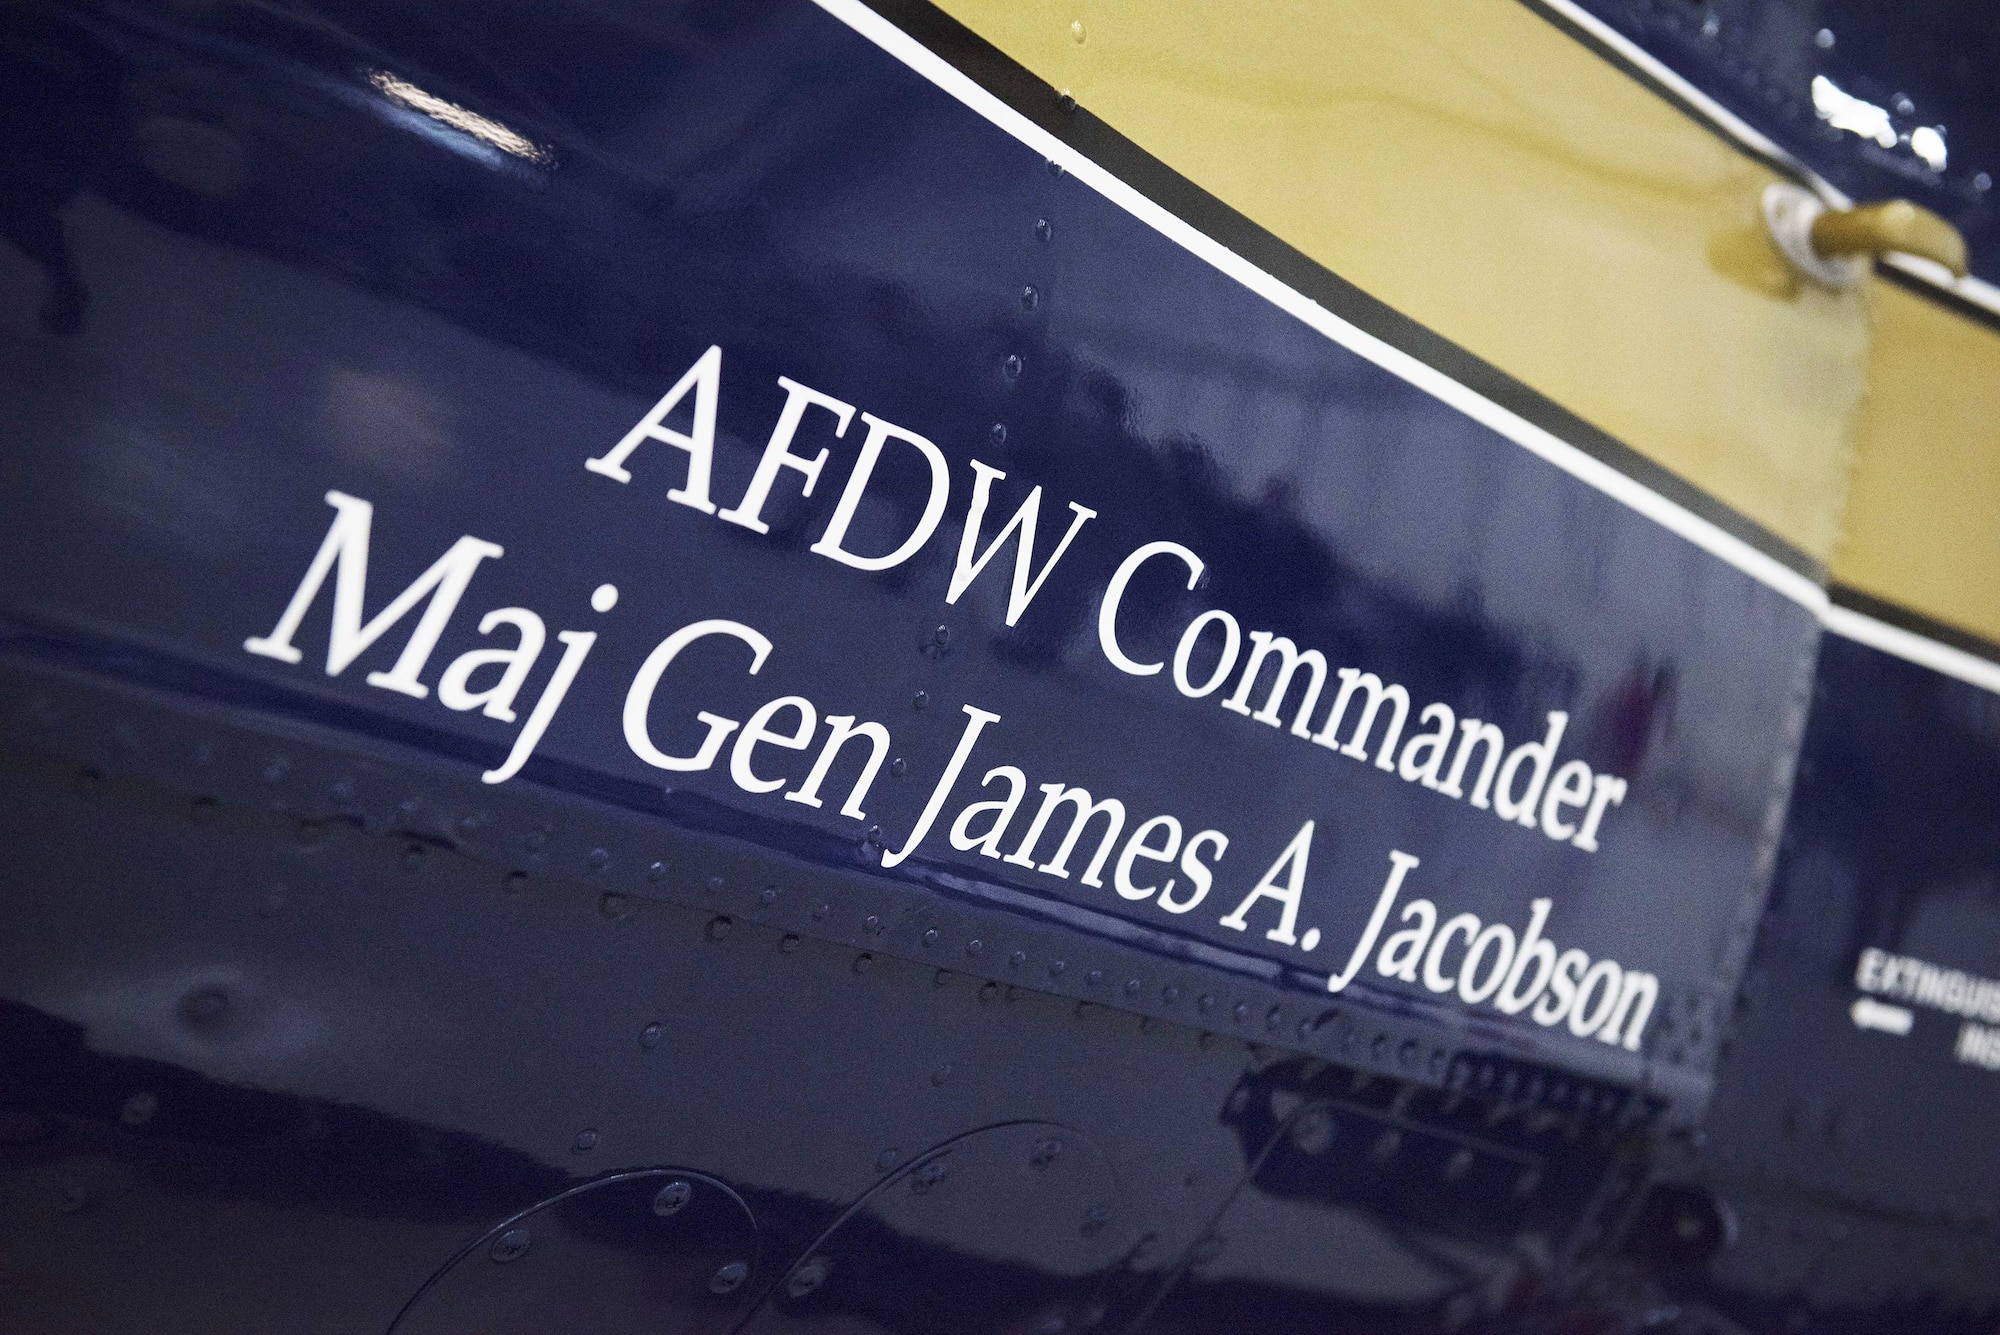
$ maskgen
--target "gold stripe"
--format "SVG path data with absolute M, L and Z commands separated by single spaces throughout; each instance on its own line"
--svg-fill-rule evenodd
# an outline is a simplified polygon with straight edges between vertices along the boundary
M 1836 580 L 2000 644 L 2000 334 L 1921 296 L 1881 281 L 1870 289 L 1873 343 L 1867 395 L 1860 414 L 1856 458 L 1843 535 L 1831 567 Z
M 1822 561 L 1833 553 L 1868 351 L 1863 300 L 1800 285 L 1764 235 L 1758 197 L 1774 175 L 1515 0 L 1387 0 L 1335 5 L 1242 0 L 939 0 L 945 10 L 1166 164 L 1314 260 L 1495 365 Z

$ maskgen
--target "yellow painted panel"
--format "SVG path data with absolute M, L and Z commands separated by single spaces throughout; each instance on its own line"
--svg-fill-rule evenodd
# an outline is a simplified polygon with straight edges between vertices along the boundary
M 1835 542 L 1867 344 L 1862 300 L 1797 284 L 1761 229 L 1758 197 L 1772 175 L 1636 81 L 1513 0 L 1379 0 L 1350 4 L 1238 0 L 941 0 L 943 8 L 1172 168 L 1336 273 L 1496 365 L 1823 561 Z
M 1832 568 L 1835 579 L 1993 641 L 2000 641 L 2000 333 L 1888 283 L 1877 283 L 1871 293 L 1874 339 L 1868 391 L 1859 419 L 1857 454 L 1844 534 Z

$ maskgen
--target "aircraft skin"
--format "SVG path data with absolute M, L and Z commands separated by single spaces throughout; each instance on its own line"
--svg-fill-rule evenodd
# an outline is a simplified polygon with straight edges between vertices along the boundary
M 799 0 L 493 6 L 35 0 L 0 25 L 0 1332 L 119 1332 L 1993 1332 L 2000 1320 L 2000 685 L 2000 295 L 1991 204 L 1990 19 L 1951 6 L 1897 28 L 1866 7 L 1404 0 L 1363 7 Z M 1970 242 L 1969 274 L 1881 245 L 1830 278 L 1788 252 L 1771 210 L 1796 185 L 1819 212 L 1908 197 Z

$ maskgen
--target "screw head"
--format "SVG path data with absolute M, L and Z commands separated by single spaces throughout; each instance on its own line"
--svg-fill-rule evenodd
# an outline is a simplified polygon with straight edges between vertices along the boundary
M 665 1217 L 675 1214 L 688 1204 L 692 1196 L 692 1185 L 684 1179 L 674 1179 L 663 1186 L 652 1200 L 652 1210 L 655 1215 Z
M 506 1230 L 495 1241 L 489 1251 L 490 1259 L 497 1263 L 507 1263 L 517 1260 L 528 1252 L 531 1241 L 531 1235 L 528 1229 L 517 1227 Z
M 722 1295 L 731 1293 L 741 1286 L 747 1277 L 749 1268 L 746 1262 L 736 1261 L 725 1264 L 719 1268 L 711 1278 L 708 1286 L 711 1293 Z
M 822 1286 L 830 1275 L 833 1265 L 831 1258 L 823 1255 L 815 1255 L 800 1263 L 786 1279 L 786 1292 L 789 1297 L 796 1300 L 808 1296 Z

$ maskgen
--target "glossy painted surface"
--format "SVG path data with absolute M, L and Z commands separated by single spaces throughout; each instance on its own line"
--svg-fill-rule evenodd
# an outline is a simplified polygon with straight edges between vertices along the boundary
M 1585 5 L 1856 200 L 1910 197 L 1952 220 L 1968 240 L 1975 273 L 1989 281 L 2000 279 L 2000 220 L 1992 191 L 2000 163 L 2000 111 L 1994 95 L 1996 68 L 2000 68 L 2000 31 L 1990 7 L 1972 1 L 1894 7 L 1865 0 L 1708 0 L 1582 0 Z
M 30 1330 L 1322 1331 L 1631 1329 L 1672 1291 L 1761 1328 L 1821 1299 L 1742 1297 L 1725 1267 L 1767 1268 L 1775 1250 L 1724 1228 L 1734 1182 L 1671 1147 L 1761 1142 L 1705 1115 L 1779 1068 L 1715 1065 L 1771 867 L 1820 633 L 1800 604 L 1272 306 L 803 0 L 654 10 L 50 6 L 9 13 L 0 41 L 13 136 L 0 275 L 0 842 L 0 1325 Z M 1163 662 L 1188 619 L 1213 607 L 1498 724 L 1516 744 L 1566 712 L 1563 752 L 1631 783 L 1593 854 L 1416 784 L 1111 663 L 1096 615 L 1122 557 L 1168 539 L 1201 554 L 1207 582 L 1145 567 L 1113 621 L 1125 652 Z M 862 446 L 816 407 L 795 447 L 830 459 L 810 499 L 787 469 L 757 532 L 671 499 L 691 456 L 655 439 L 631 454 L 628 484 L 590 469 L 711 344 L 721 350 L 713 500 L 736 507 L 794 379 L 937 443 L 951 491 L 941 526 L 911 561 L 875 574 L 816 555 Z M 1335 999 L 1324 985 L 1366 919 L 1392 849 L 1421 856 L 1408 893 L 1518 928 L 1546 896 L 1548 938 L 1658 973 L 1662 998 L 1636 1051 L 1372 974 Z M 1182 916 L 1083 878 L 1090 838 L 1064 878 L 952 845 L 946 829 L 1000 764 L 1231 837 L 1206 902 Z M 699 618 L 739 618 L 773 642 L 755 677 L 742 641 L 692 647 L 639 721 L 670 754 L 697 745 L 699 708 L 736 721 L 785 693 L 884 727 L 893 738 L 860 818 L 841 813 L 860 762 L 841 760 L 817 809 L 752 784 L 812 763 L 778 746 L 671 773 L 640 763 L 625 718 L 628 689 L 664 635 Z M 384 688 L 415 616 L 329 673 L 329 593 L 300 622 L 297 663 L 244 650 L 279 620 L 334 518 L 328 492 L 371 501 L 367 617 L 466 534 L 491 544 L 411 695 Z M 995 516 L 1043 490 L 1038 562 L 1080 504 L 1097 512 L 1010 628 L 1005 554 L 949 602 L 973 459 L 1000 470 Z M 445 706 L 447 664 L 490 644 L 481 613 L 535 609 L 551 634 L 509 721 Z M 905 442 L 855 513 L 849 552 L 884 553 L 924 520 L 927 470 Z M 599 636 L 520 775 L 488 783 L 551 676 L 558 630 Z M 1294 945 L 1267 896 L 1240 933 L 1219 921 L 1314 822 Z M 965 705 L 998 713 L 918 855 L 890 866 L 966 727 Z M 1911 718 L 1976 707 L 1918 681 Z
M 2000 697 L 1831 636 L 1823 647 L 1782 857 L 1701 1150 L 1665 1173 L 1700 1182 L 1728 1205 L 1744 1243 L 1704 1265 L 1663 1271 L 1681 1300 L 1712 1307 L 1751 1329 L 1779 1329 L 1789 1319 L 1811 1330 L 1988 1330 L 2000 1300 L 2000 1252 L 1993 1233 L 2000 1202 L 2000 1149 L 1990 1123 L 2000 1070 L 1958 1056 L 1964 1020 L 1931 1002 L 1903 1002 L 1915 1017 L 1906 1035 L 1860 1028 L 1852 1018 L 1863 951 L 1871 948 L 1990 980 L 2000 967 Z
M 2000 500 L 2000 333 L 1898 287 L 1882 284 L 1871 295 L 1871 316 L 1875 332 L 1869 396 L 1860 416 L 1854 475 L 1842 539 L 1831 568 L 1835 579 L 1997 644 L 2000 636 L 2000 529 L 1992 521 Z
M 1359 6 L 1219 6 L 1196 3 L 949 0 L 943 8 L 1157 157 L 1320 263 L 1550 397 L 1822 562 L 1835 544 L 1869 341 L 1860 300 L 1801 285 L 1767 238 L 1757 210 L 1760 193 L 1776 176 L 1518 0 L 1423 0 Z

